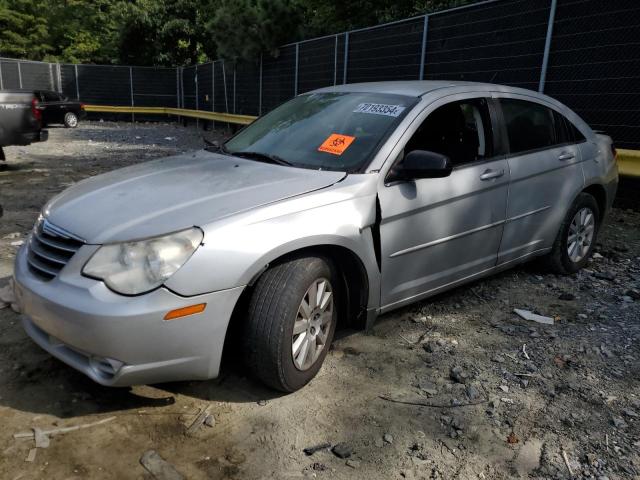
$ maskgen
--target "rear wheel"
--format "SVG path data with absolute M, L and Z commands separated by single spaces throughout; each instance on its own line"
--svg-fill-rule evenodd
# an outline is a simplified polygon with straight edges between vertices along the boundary
M 555 273 L 566 274 L 575 273 L 586 265 L 595 245 L 600 222 L 600 212 L 597 202 L 594 197 L 586 193 L 580 193 L 569 210 L 561 226 L 551 252 L 546 257 L 547 264 Z
M 76 128 L 78 124 L 78 116 L 73 112 L 67 112 L 64 117 L 64 126 L 67 128 Z
M 338 285 L 335 269 L 329 261 L 322 257 L 303 257 L 284 262 L 266 271 L 257 282 L 249 304 L 243 337 L 245 361 L 253 374 L 270 387 L 286 392 L 297 390 L 313 379 L 321 367 L 332 340 L 337 321 L 336 289 Z

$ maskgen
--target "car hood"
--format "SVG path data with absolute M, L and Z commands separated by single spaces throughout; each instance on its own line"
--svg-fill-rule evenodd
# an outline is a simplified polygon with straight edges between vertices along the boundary
M 45 206 L 44 213 L 50 222 L 92 244 L 125 241 L 159 235 L 195 226 L 201 226 L 247 210 L 329 186 L 345 177 L 346 173 L 304 169 L 268 164 L 204 151 L 170 157 L 125 168 L 87 179 L 64 191 Z

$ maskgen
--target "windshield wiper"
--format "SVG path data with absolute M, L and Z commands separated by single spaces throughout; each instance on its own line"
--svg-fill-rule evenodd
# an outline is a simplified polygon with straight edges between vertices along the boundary
M 238 157 L 250 159 L 267 163 L 270 163 L 287 166 L 293 166 L 293 164 L 285 160 L 280 157 L 275 155 L 252 151 L 239 151 L 235 152 L 227 152 L 230 154 Z

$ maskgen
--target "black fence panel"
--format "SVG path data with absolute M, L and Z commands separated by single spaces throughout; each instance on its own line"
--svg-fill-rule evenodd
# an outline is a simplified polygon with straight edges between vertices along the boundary
M 212 87 L 212 72 L 211 63 L 198 65 L 196 67 L 196 82 L 197 100 L 196 107 L 200 110 L 212 111 L 213 94 Z
M 347 83 L 393 80 L 419 80 L 422 50 L 422 42 L 424 26 L 424 18 L 418 18 L 375 28 L 349 33 Z
M 150 107 L 177 107 L 177 77 L 175 68 L 132 67 L 133 102 L 135 106 Z
M 0 73 L 2 80 L 2 88 L 7 89 L 20 89 L 20 73 L 18 63 L 17 61 L 7 60 L 0 60 Z
M 223 75 L 226 73 L 226 66 L 224 61 L 213 62 L 213 73 L 214 95 L 214 110 L 217 112 L 226 113 L 230 112 L 228 100 L 227 87 L 227 76 Z
M 601 0 L 560 0 L 558 4 L 552 39 L 549 64 L 544 91 L 568 105 L 596 130 L 602 130 L 612 137 L 619 148 L 640 149 L 640 3 L 636 0 L 612 0 L 606 3 L 605 9 Z
M 260 66 L 259 62 L 241 62 L 236 64 L 235 69 L 235 104 L 234 113 L 255 116 L 259 115 L 260 91 Z
M 125 106 L 132 106 L 132 101 L 130 67 L 116 66 L 77 65 L 77 78 L 80 101 L 90 104 Z
M 53 90 L 55 86 L 53 79 L 53 65 L 47 63 L 33 62 L 21 62 L 20 64 L 22 83 L 22 88 L 29 89 Z
M 343 52 L 338 52 L 337 36 L 333 36 L 315 40 L 303 42 L 299 46 L 298 79 L 298 93 L 303 93 L 312 90 L 336 84 L 338 82 L 336 65 L 338 55 L 343 55 Z M 342 83 L 342 77 L 338 80 Z
M 267 55 L 263 56 L 262 103 L 262 111 L 267 112 L 287 100 L 294 97 L 295 93 L 295 66 L 296 68 L 295 55 L 296 49 L 295 45 L 280 47 L 277 59 Z
M 507 0 L 430 15 L 428 23 L 427 47 L 425 57 L 425 78 L 436 80 L 461 80 L 497 83 L 537 90 L 540 76 L 550 8 L 550 0 Z
M 182 68 L 182 108 L 191 109 L 196 109 L 196 66 L 190 66 Z
M 61 64 L 60 67 L 61 91 L 63 94 L 72 99 L 77 99 L 78 97 L 75 70 L 76 66 L 67 64 Z

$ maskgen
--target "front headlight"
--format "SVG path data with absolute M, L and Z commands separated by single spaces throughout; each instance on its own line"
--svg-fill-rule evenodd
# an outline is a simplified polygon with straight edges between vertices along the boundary
M 195 251 L 202 241 L 203 233 L 198 227 L 160 237 L 151 238 L 146 240 L 101 246 L 89 260 L 83 268 L 83 274 L 104 281 L 107 286 L 116 292 L 127 295 L 136 295 L 150 291 L 160 286 L 184 264 Z

